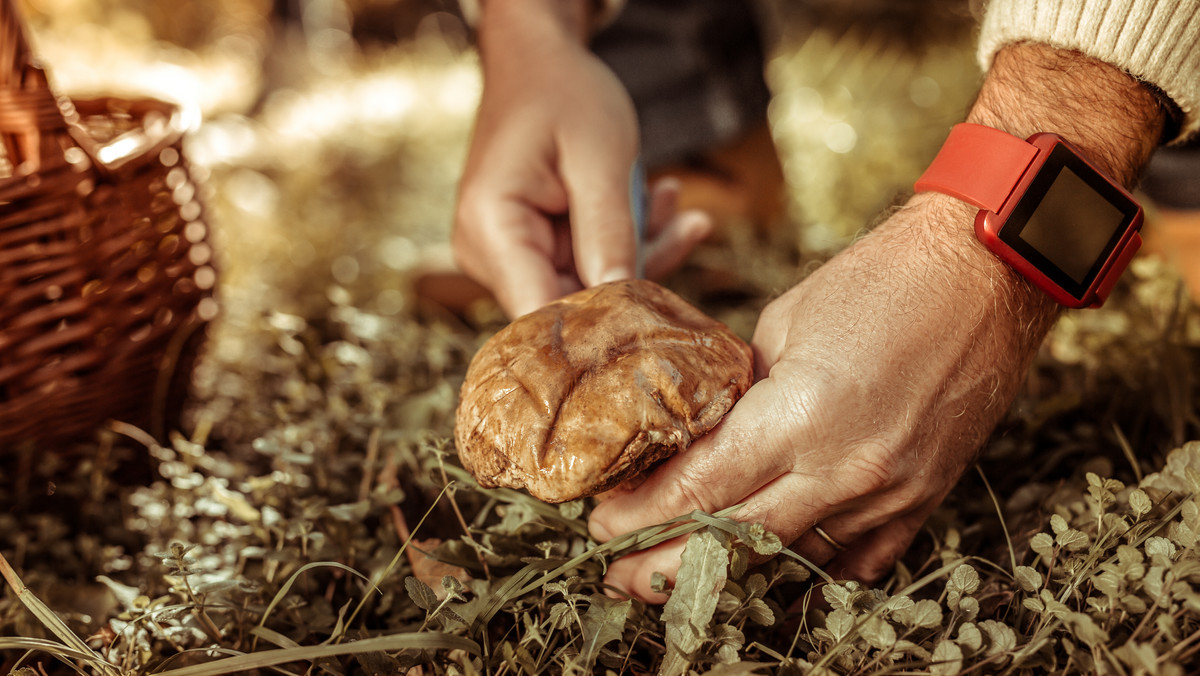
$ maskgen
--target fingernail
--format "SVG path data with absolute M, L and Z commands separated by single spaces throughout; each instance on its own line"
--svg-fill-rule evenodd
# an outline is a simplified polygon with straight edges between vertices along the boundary
M 598 279 L 598 284 L 603 284 L 615 281 L 625 280 L 634 277 L 633 271 L 626 268 L 619 267 L 610 269 L 601 274 Z
M 590 520 L 588 525 L 591 536 L 599 542 L 606 542 L 612 538 L 612 533 L 606 526 L 594 520 Z

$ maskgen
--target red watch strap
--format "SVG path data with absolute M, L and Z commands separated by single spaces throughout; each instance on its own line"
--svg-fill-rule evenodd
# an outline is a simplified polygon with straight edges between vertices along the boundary
M 913 186 L 916 192 L 935 191 L 951 195 L 987 211 L 998 212 L 1038 152 L 1037 148 L 1024 140 L 995 128 L 969 123 L 955 124 L 935 159 Z

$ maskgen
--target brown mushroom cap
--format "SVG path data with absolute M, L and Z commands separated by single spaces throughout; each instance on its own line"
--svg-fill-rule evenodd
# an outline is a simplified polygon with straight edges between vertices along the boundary
M 473 358 L 462 387 L 456 421 L 456 444 L 463 463 L 483 486 L 523 488 L 546 502 L 563 502 L 612 488 L 688 445 L 713 427 L 754 381 L 751 348 L 726 327 L 654 282 L 627 279 L 579 291 L 514 321 L 490 339 Z

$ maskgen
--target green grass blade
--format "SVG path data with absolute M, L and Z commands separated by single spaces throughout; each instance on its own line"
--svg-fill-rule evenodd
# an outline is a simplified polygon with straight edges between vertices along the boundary
M 119 670 L 94 651 L 68 627 L 64 621 L 29 590 L 20 579 L 5 557 L 0 553 L 0 574 L 14 591 L 18 598 L 35 617 L 70 650 L 80 654 L 82 659 L 106 676 L 119 676 Z
M 377 637 L 342 643 L 307 647 L 274 649 L 225 658 L 206 663 L 157 672 L 155 676 L 213 676 L 270 667 L 291 662 L 311 661 L 319 658 L 379 651 L 395 651 L 408 649 L 449 650 L 461 649 L 476 655 L 482 654 L 479 645 L 474 641 L 463 637 L 433 632 L 419 632 Z
M 86 653 L 75 650 L 53 641 L 43 639 L 16 637 L 0 637 L 0 651 L 9 650 L 25 650 L 43 652 L 68 660 L 91 661 L 94 653 Z
M 286 596 L 301 574 L 311 569 L 321 567 L 330 567 L 340 569 L 355 575 L 370 584 L 370 579 L 358 571 L 343 564 L 331 561 L 322 561 L 307 564 L 298 569 L 290 576 L 265 609 L 257 626 L 259 628 L 264 628 L 267 620 L 273 610 Z

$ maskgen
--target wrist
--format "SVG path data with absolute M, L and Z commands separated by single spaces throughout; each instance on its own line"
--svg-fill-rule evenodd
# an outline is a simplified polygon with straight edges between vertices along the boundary
M 518 44 L 537 45 L 524 40 L 563 40 L 580 45 L 586 44 L 592 32 L 596 4 L 595 0 L 480 0 L 479 34 L 480 48 L 487 55 L 489 44 L 496 39 L 502 40 L 500 49 L 509 49 Z
M 1082 54 L 1036 43 L 1017 43 L 1007 46 L 997 53 L 977 99 L 967 117 L 967 121 L 1000 129 L 1023 139 L 1037 132 L 1055 132 L 1082 150 L 1094 164 L 1127 188 L 1133 185 L 1161 138 L 1165 121 L 1163 110 L 1154 93 L 1131 76 L 1115 67 Z
M 1008 132 L 1012 144 L 1001 145 L 1008 153 L 1010 146 L 1027 147 L 1020 141 L 1038 132 L 1054 132 L 1074 145 L 1096 168 L 1127 188 L 1133 184 L 1157 143 L 1165 119 L 1155 95 L 1121 70 L 1082 55 L 1036 43 L 1010 45 L 998 54 L 967 121 Z M 1032 260 L 1012 247 L 1030 247 L 1029 240 L 1010 240 L 1012 234 L 1001 236 L 998 231 L 1007 215 L 976 223 L 977 208 L 957 199 L 940 197 L 913 203 L 929 205 L 934 211 L 927 220 L 945 250 L 961 258 L 963 271 L 968 275 L 980 273 L 1009 302 L 1014 295 L 1028 299 L 1020 306 L 1038 309 L 1049 302 L 1024 277 L 1031 274 L 1050 295 L 1067 304 L 1100 304 L 1119 271 L 1080 276 L 1080 249 L 1060 249 L 1048 259 L 1039 258 L 1044 250 L 1034 249 Z M 974 162 L 961 155 L 945 157 L 945 148 L 938 161 L 918 182 L 918 189 L 955 191 L 955 173 L 945 174 L 957 162 Z M 991 207 L 985 182 L 959 196 L 992 211 L 1000 210 L 1000 202 Z M 991 137 L 956 128 L 959 149 Z M 1136 241 L 1127 246 L 1118 243 L 1111 256 L 1129 256 L 1136 250 Z M 995 256 L 978 240 L 986 229 L 989 234 L 989 247 L 999 248 Z M 1067 273 L 1054 265 L 1068 261 Z M 1080 159 L 1075 171 L 1089 169 Z M 1057 162 L 1069 161 L 1056 150 Z M 1136 227 L 1137 215 L 1129 212 L 1129 216 Z M 1118 271 L 1124 264 L 1109 261 Z M 997 167 L 1010 166 L 999 158 Z M 1046 181 L 1042 181 L 1040 190 L 1048 190 Z M 1018 274 L 1009 263 L 1026 273 Z
M 913 231 L 910 235 L 919 243 L 931 269 L 941 270 L 948 302 L 973 304 L 1002 309 L 997 315 L 1010 316 L 1022 326 L 1030 345 L 1036 345 L 1062 310 L 1062 306 L 986 248 L 974 234 L 974 221 L 979 209 L 963 201 L 942 193 L 928 192 L 914 195 L 904 208 L 912 212 L 911 217 L 903 220 Z

